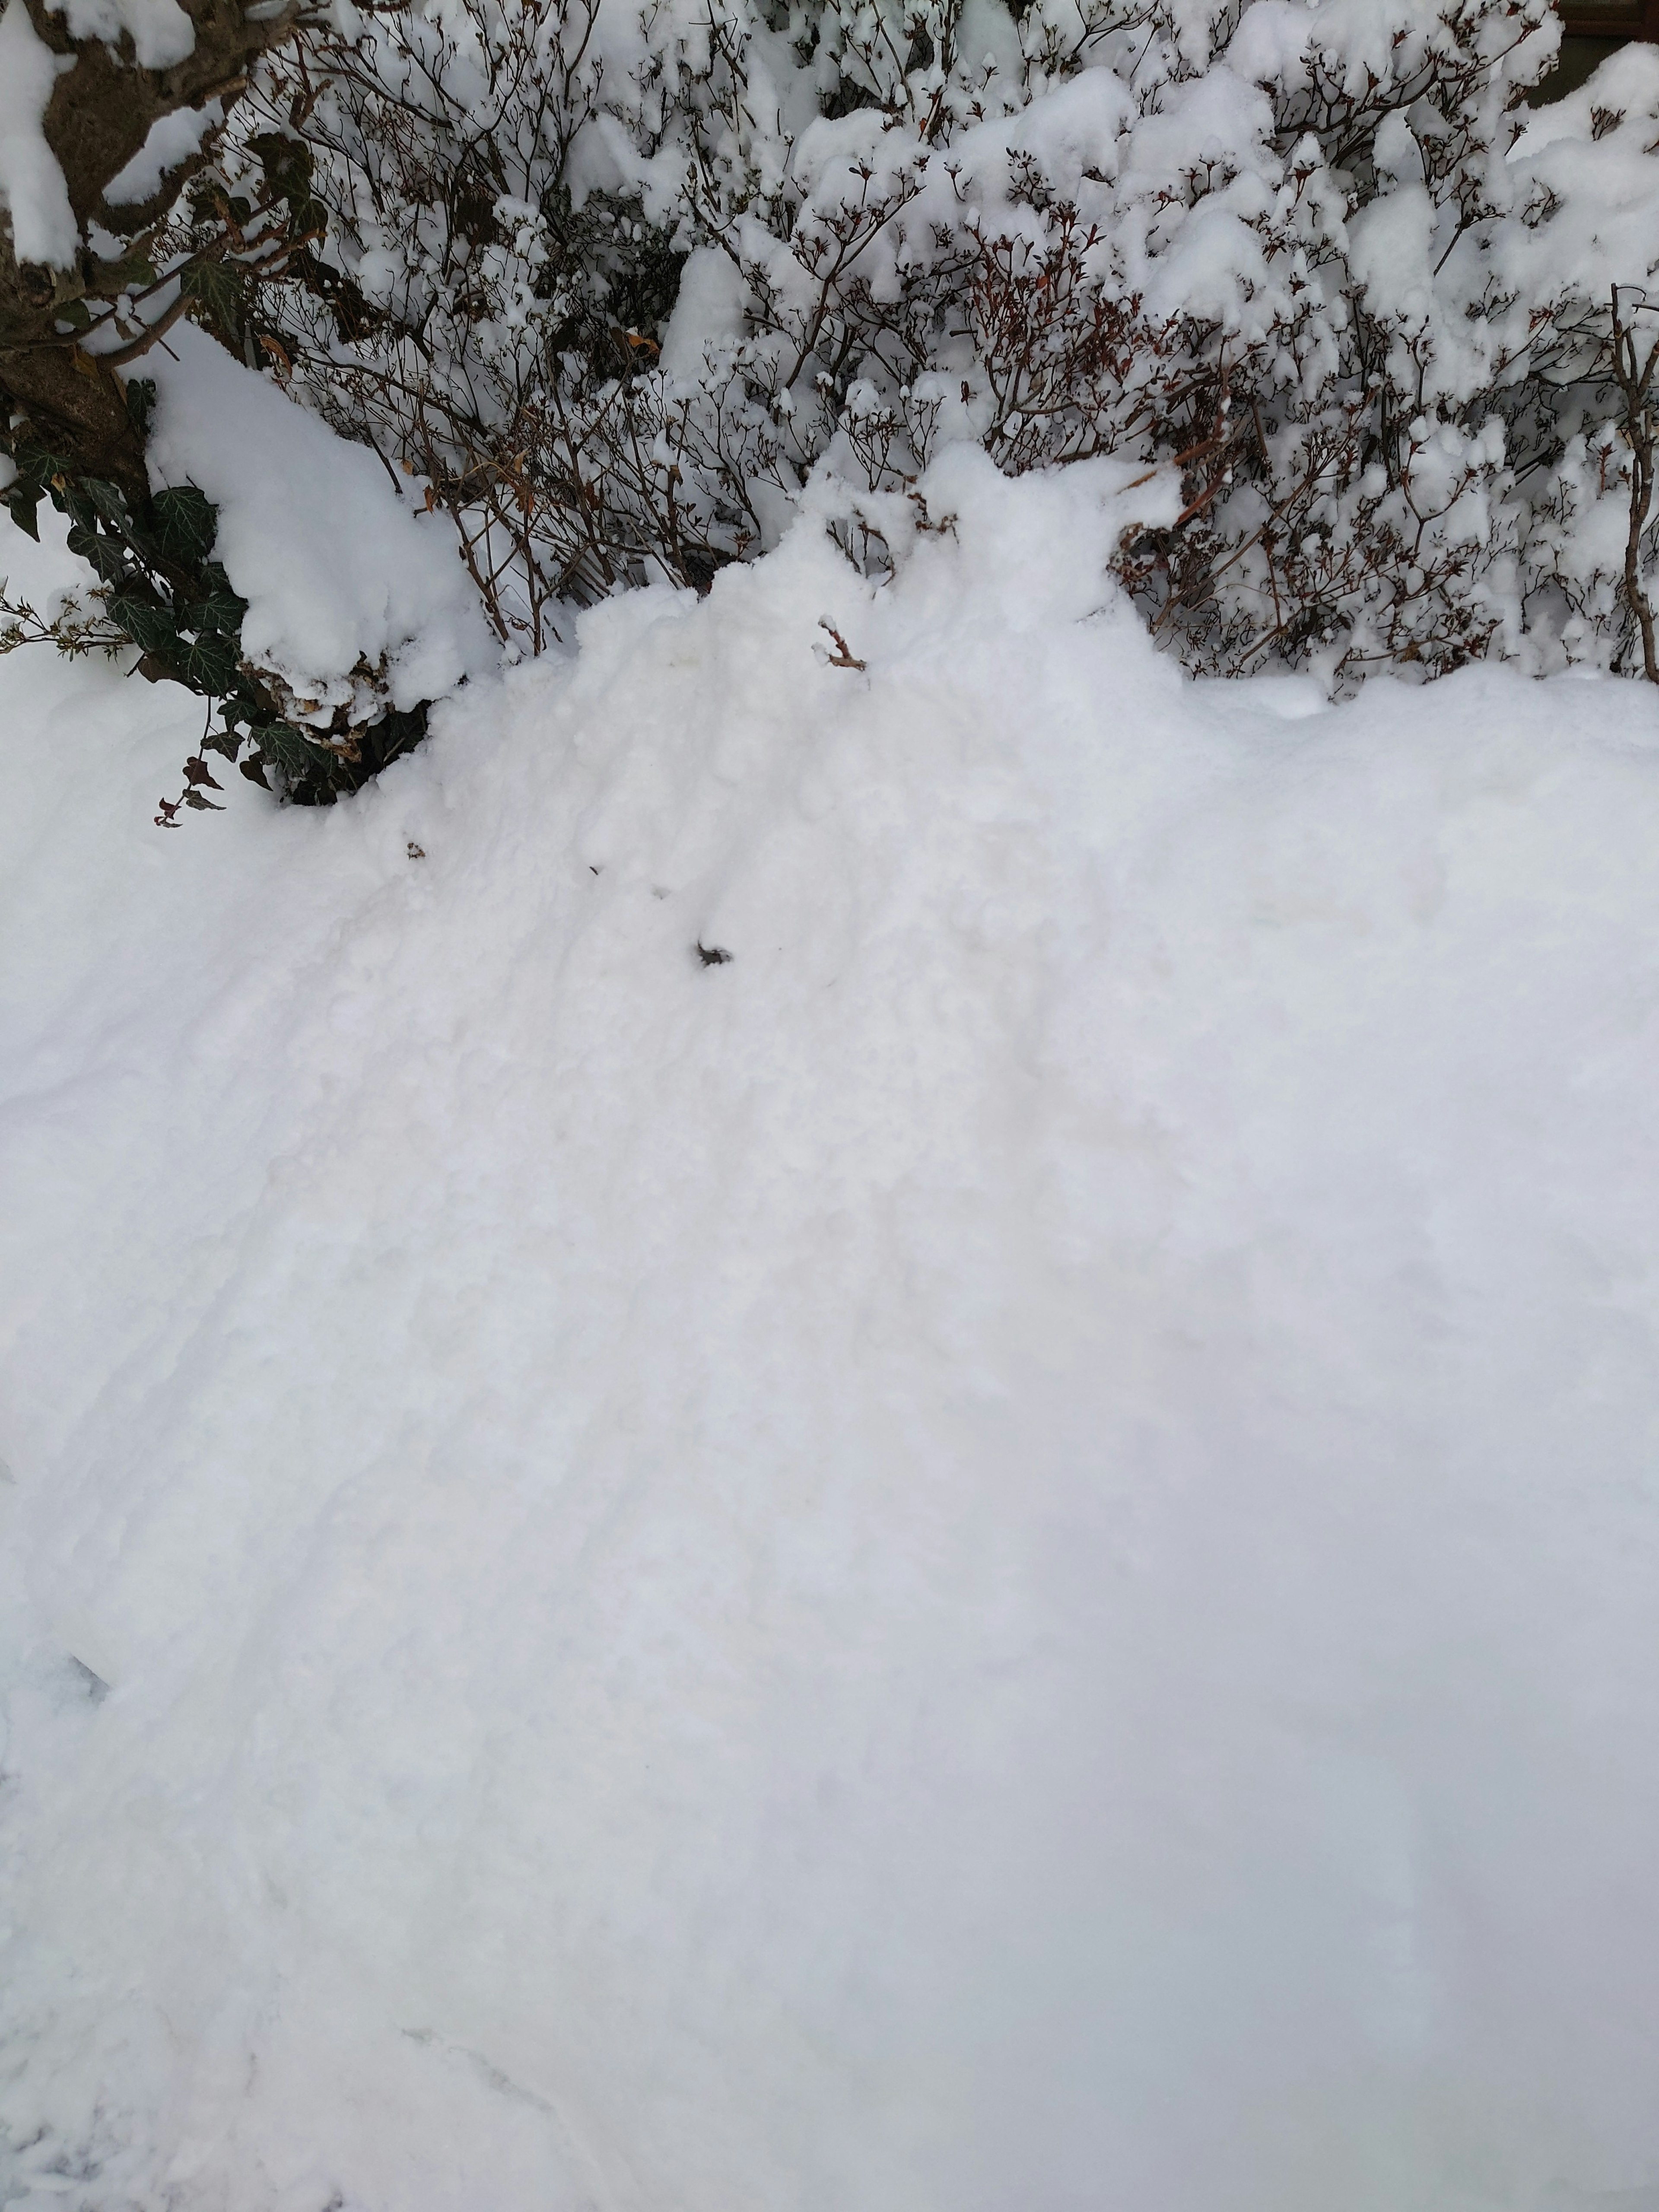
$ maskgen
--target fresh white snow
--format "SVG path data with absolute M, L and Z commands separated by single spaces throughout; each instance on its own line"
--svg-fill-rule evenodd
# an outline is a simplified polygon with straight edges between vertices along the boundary
M 351 699 L 366 671 L 379 672 L 394 706 L 405 709 L 496 665 L 498 655 L 457 550 L 453 527 L 444 514 L 430 514 L 368 448 L 337 438 L 319 416 L 291 403 L 270 380 L 252 375 L 204 331 L 185 325 L 144 359 L 144 373 L 159 386 L 159 403 L 146 452 L 156 483 L 198 484 L 220 510 L 216 554 L 248 607 L 240 631 L 243 653 L 325 722 L 333 706 Z
M 102 198 L 108 207 L 140 204 L 156 193 L 165 176 L 197 153 L 204 137 L 224 122 L 224 102 L 217 98 L 206 100 L 201 106 L 174 109 L 161 115 L 149 129 L 143 145 L 106 187 Z
M 48 0 L 48 5 L 64 16 L 71 37 L 78 41 L 98 40 L 115 48 L 125 36 L 131 36 L 136 65 L 143 70 L 164 70 L 186 58 L 195 48 L 194 22 L 177 0 Z M 249 11 L 257 21 L 265 12 L 256 2 Z
M 1116 516 L 1105 468 L 1009 483 L 956 452 L 927 487 L 955 533 L 917 538 L 890 586 L 863 584 L 807 515 L 778 552 L 696 599 L 653 590 L 586 617 L 577 652 L 461 691 L 425 749 L 331 812 L 284 811 L 228 771 L 227 813 L 151 827 L 200 728 L 193 701 L 40 654 L 0 663 L 0 1400 L 5 1957 L 0 1963 L 0 2201 L 130 2212 L 1649 2212 L 1659 2197 L 1659 1519 L 1655 1492 L 1659 1241 L 1659 706 L 1641 685 L 1479 671 L 1326 711 L 1310 685 L 1186 684 L 1100 580 Z M 867 666 L 836 667 L 823 620 Z
M 80 236 L 63 172 L 46 137 L 43 119 L 60 68 L 73 65 L 72 58 L 55 56 L 34 28 L 23 0 L 6 0 L 0 10 L 0 207 L 9 217 L 12 248 L 18 261 L 66 268 L 73 263 Z

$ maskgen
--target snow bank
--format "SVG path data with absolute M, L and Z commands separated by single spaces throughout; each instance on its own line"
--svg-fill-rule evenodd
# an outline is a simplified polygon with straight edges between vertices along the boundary
M 149 826 L 195 726 L 189 702 L 42 659 L 0 667 L 9 804 L 0 820 L 0 1449 L 9 1464 L 3 2091 L 17 2202 L 185 2212 L 1442 2212 L 1646 2205 L 1659 2179 L 1656 1328 L 1659 712 L 1640 687 L 1480 672 L 1326 713 L 1297 685 L 1184 686 L 1097 581 L 1111 518 L 1101 474 L 1008 484 L 957 459 L 928 491 L 958 521 L 872 592 L 810 524 L 702 602 L 652 592 L 585 617 L 580 655 L 452 705 L 428 748 L 331 813 L 277 812 L 251 788 L 185 836 Z M 866 667 L 830 665 L 824 618 Z

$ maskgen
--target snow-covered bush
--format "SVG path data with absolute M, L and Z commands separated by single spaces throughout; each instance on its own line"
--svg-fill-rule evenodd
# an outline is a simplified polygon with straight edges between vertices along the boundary
M 1157 630 L 1198 668 L 1243 672 L 1277 659 L 1312 665 L 1339 686 L 1383 663 L 1442 671 L 1481 653 L 1631 665 L 1643 631 L 1650 557 L 1644 285 L 1659 265 L 1659 53 L 1630 48 L 1573 99 L 1534 114 L 1522 96 L 1551 67 L 1559 30 L 1538 0 L 451 0 L 340 15 L 270 60 L 240 130 L 250 148 L 284 133 L 305 151 L 328 235 L 260 297 L 264 352 L 325 416 L 419 478 L 453 516 L 501 635 L 535 650 L 557 611 L 653 573 L 702 586 L 719 564 L 773 544 L 816 470 L 854 557 L 882 561 L 914 479 L 942 441 L 970 436 L 1012 472 L 1110 450 L 1138 459 L 1160 491 L 1117 565 Z
M 915 486 L 936 450 L 967 438 L 1012 474 L 1112 452 L 1139 471 L 1145 503 L 1114 564 L 1157 635 L 1198 670 L 1237 674 L 1287 661 L 1341 689 L 1381 665 L 1437 672 L 1493 653 L 1540 671 L 1576 661 L 1659 674 L 1652 607 L 1655 340 L 1646 288 L 1659 268 L 1659 52 L 1631 47 L 1567 101 L 1529 110 L 1559 35 L 1546 0 L 386 0 L 359 11 L 343 0 L 260 62 L 250 88 L 167 158 L 190 189 L 167 214 L 166 161 L 143 210 L 141 289 L 98 314 L 66 296 L 51 344 L 87 353 L 97 393 L 181 311 L 380 459 L 404 499 L 453 517 L 465 562 L 502 645 L 535 653 L 575 605 L 657 574 L 704 589 L 720 566 L 775 544 L 807 487 L 851 559 L 879 571 L 930 516 Z M 220 750 L 256 745 L 261 715 L 282 740 L 262 755 L 290 789 L 302 764 L 325 791 L 373 769 L 362 732 L 391 698 L 371 654 L 356 675 L 263 668 L 226 629 L 258 709 L 227 717 Z M 82 476 L 17 415 L 9 435 L 22 496 Z M 159 593 L 164 615 L 204 598 L 193 585 Z M 126 454 L 128 507 L 143 506 L 143 466 Z

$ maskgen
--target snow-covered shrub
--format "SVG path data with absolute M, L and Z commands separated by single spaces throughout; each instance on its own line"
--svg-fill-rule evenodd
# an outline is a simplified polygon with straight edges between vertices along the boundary
M 328 217 L 327 241 L 303 258 L 293 282 L 258 298 L 262 346 L 328 420 L 426 481 L 428 499 L 457 516 L 465 556 L 501 633 L 540 649 L 552 600 L 589 601 L 635 578 L 653 551 L 679 576 L 706 577 L 726 549 L 708 543 L 693 503 L 680 510 L 659 452 L 672 436 L 661 377 L 643 375 L 675 299 L 682 260 L 667 223 L 646 216 L 640 194 L 575 160 L 580 142 L 606 121 L 593 0 L 568 9 L 547 0 L 503 8 L 471 0 L 453 10 L 393 9 L 307 29 L 304 42 L 264 79 L 247 143 L 268 148 L 278 130 L 291 132 Z
M 270 356 L 331 421 L 424 481 L 448 509 L 501 635 L 535 649 L 556 611 L 655 572 L 702 586 L 719 564 L 774 543 L 813 470 L 839 492 L 848 550 L 878 560 L 901 496 L 943 440 L 970 436 L 1014 472 L 1113 449 L 1180 486 L 1176 518 L 1127 544 L 1118 568 L 1154 625 L 1195 667 L 1237 672 L 1288 659 L 1342 684 L 1383 663 L 1443 670 L 1481 653 L 1628 665 L 1644 617 L 1651 502 L 1631 469 L 1646 417 L 1615 357 L 1613 286 L 1636 331 L 1659 255 L 1659 54 L 1632 48 L 1575 99 L 1534 116 L 1522 96 L 1552 65 L 1558 29 L 1543 0 L 1041 0 L 1012 10 L 994 0 L 453 0 L 421 9 L 385 5 L 311 28 L 267 65 L 243 136 L 303 142 L 328 237 L 262 299 Z
M 1115 563 L 1157 633 L 1196 668 L 1237 673 L 1287 660 L 1340 687 L 1382 664 L 1437 672 L 1481 654 L 1658 670 L 1651 645 L 1653 343 L 1646 287 L 1659 267 L 1659 53 L 1632 47 L 1568 101 L 1534 113 L 1523 98 L 1550 67 L 1559 32 L 1545 0 L 342 0 L 264 61 L 220 137 L 204 140 L 188 198 L 145 243 L 199 321 L 386 464 L 392 480 L 447 514 L 501 641 L 533 653 L 554 635 L 560 611 L 657 574 L 704 588 L 719 566 L 775 544 L 808 483 L 851 557 L 879 568 L 920 518 L 913 486 L 943 443 L 970 438 L 1011 473 L 1113 451 L 1144 474 L 1146 516 Z

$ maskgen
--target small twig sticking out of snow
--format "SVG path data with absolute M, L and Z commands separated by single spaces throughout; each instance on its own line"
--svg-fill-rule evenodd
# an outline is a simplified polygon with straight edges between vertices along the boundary
M 695 944 L 695 950 L 702 965 L 705 968 L 732 962 L 733 956 L 728 950 L 719 946 L 705 946 L 700 939 Z
M 823 654 L 825 664 L 831 666 L 860 671 L 866 670 L 866 662 L 854 655 L 839 629 L 826 619 L 820 617 L 819 627 L 827 633 L 836 649 L 835 653 Z

